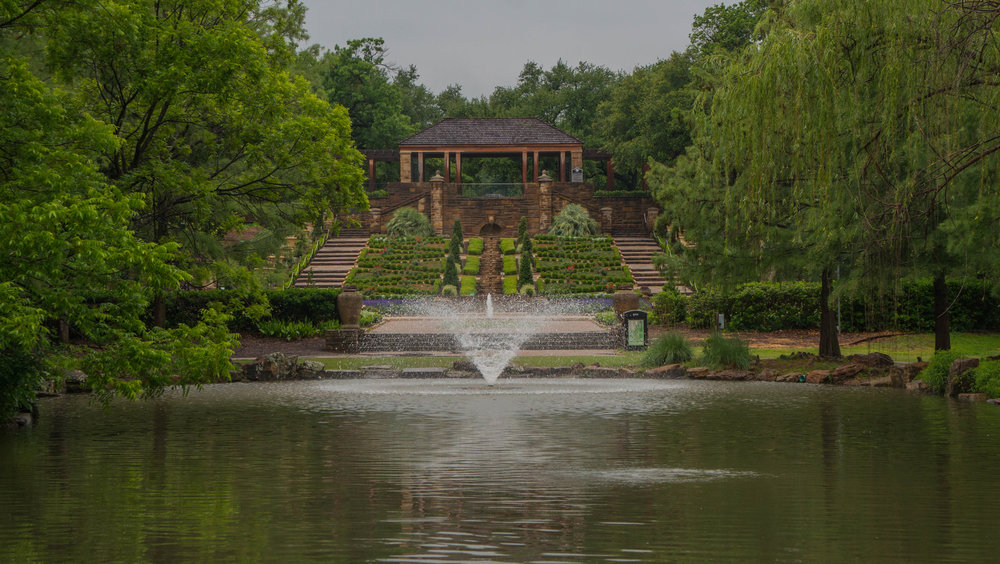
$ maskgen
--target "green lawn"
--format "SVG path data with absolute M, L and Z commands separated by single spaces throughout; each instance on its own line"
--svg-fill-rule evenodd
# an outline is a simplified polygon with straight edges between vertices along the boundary
M 915 361 L 918 357 L 927 361 L 933 354 L 934 338 L 932 334 L 915 334 L 899 336 L 842 348 L 843 355 L 884 352 L 897 361 Z M 372 365 L 390 366 L 396 369 L 411 368 L 450 367 L 456 360 L 465 358 L 459 355 L 449 356 L 400 356 L 317 358 L 311 359 L 322 362 L 328 369 L 355 369 Z M 614 356 L 566 355 L 518 356 L 511 363 L 516 365 L 545 367 L 564 366 L 579 363 L 586 365 L 599 364 L 604 367 L 618 367 L 638 368 L 644 351 L 620 351 Z M 952 349 L 964 355 L 982 357 L 1000 354 L 1000 334 L 979 334 L 953 333 L 952 338 Z M 763 359 L 775 359 L 784 354 L 798 351 L 817 353 L 817 348 L 802 349 L 768 349 L 752 348 L 751 353 Z M 689 364 L 696 365 L 701 352 L 700 347 L 694 347 L 695 360 Z

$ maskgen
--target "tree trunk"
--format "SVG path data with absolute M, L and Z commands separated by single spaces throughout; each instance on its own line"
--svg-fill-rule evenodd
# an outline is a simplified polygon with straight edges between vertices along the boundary
M 934 301 L 935 331 L 935 350 L 950 350 L 950 317 L 947 286 L 944 273 L 935 276 L 933 283 Z
M 153 317 L 154 315 L 153 323 L 155 327 L 165 328 L 166 324 L 166 306 L 164 294 L 160 293 L 154 298 L 153 305 Z
M 831 274 L 829 269 L 824 269 L 821 274 L 820 333 L 819 355 L 822 357 L 837 358 L 841 357 L 836 318 L 830 308 L 829 301 L 832 292 L 831 283 Z

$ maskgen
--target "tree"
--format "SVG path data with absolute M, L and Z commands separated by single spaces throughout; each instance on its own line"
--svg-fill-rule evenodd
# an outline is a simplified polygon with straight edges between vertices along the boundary
M 534 282 L 532 267 L 532 257 L 530 248 L 526 250 L 522 249 L 520 257 L 518 275 L 518 290 L 526 286 L 533 286 Z
M 947 348 L 947 297 L 942 290 L 946 275 L 996 274 L 998 246 L 983 235 L 997 224 L 996 159 L 1000 122 L 990 108 L 999 102 L 1000 90 L 989 77 L 1000 68 L 1000 55 L 989 46 L 997 9 L 987 2 L 944 4 L 922 0 L 877 3 L 843 0 L 835 2 L 800 2 L 780 8 L 766 18 L 770 29 L 760 45 L 726 67 L 712 96 L 710 115 L 699 122 L 700 132 L 716 144 L 698 143 L 694 164 L 683 163 L 716 201 L 713 237 L 711 223 L 696 220 L 704 237 L 693 244 L 732 253 L 734 249 L 768 267 L 799 262 L 776 260 L 781 251 L 809 255 L 827 283 L 834 265 L 842 265 L 847 287 L 868 286 L 890 294 L 905 277 L 931 275 L 936 283 L 937 348 Z
M 327 211 L 365 206 L 359 155 L 350 141 L 350 125 L 345 111 L 313 96 L 304 80 L 290 75 L 282 65 L 288 54 L 271 44 L 270 52 L 259 34 L 266 11 L 257 0 L 232 3 L 131 0 L 96 9 L 84 1 L 56 9 L 47 28 L 51 61 L 65 83 L 74 85 L 82 109 L 113 126 L 117 140 L 100 154 L 101 172 L 124 193 L 137 195 L 144 204 L 132 220 L 132 228 L 143 240 L 180 242 L 184 268 L 195 275 L 194 283 L 205 283 L 231 270 L 231 265 L 260 265 L 263 257 L 280 252 L 286 234 L 295 233 L 308 222 L 321 223 Z M 241 243 L 226 236 L 254 225 L 260 234 Z
M 766 0 L 745 0 L 728 6 L 722 3 L 708 7 L 702 14 L 694 17 L 690 39 L 692 49 L 701 56 L 709 55 L 719 50 L 734 52 L 744 47 L 755 39 L 755 29 L 767 7 Z
M 235 339 L 225 328 L 224 319 L 214 309 L 206 312 L 203 324 L 168 330 L 147 327 L 144 318 L 153 294 L 176 287 L 189 276 L 172 264 L 178 259 L 176 243 L 142 242 L 131 229 L 133 219 L 144 207 L 143 199 L 108 184 L 98 169 L 99 158 L 119 146 L 113 128 L 82 113 L 71 98 L 51 89 L 29 71 L 26 61 L 6 55 L 0 58 L 0 144 L 3 148 L 0 164 L 0 261 L 0 419 L 31 401 L 41 375 L 71 367 L 85 370 L 88 384 L 103 398 L 116 394 L 128 397 L 157 395 L 165 386 L 197 384 L 228 376 Z M 88 344 L 85 347 L 58 346 L 52 329 L 61 323 Z M 54 14 L 39 10 L 32 15 L 49 18 Z M 11 30 L 0 26 L 0 34 Z
M 348 41 L 345 46 L 336 45 L 332 51 L 323 52 L 313 64 L 318 65 L 319 86 L 326 100 L 333 104 L 345 107 L 350 117 L 355 142 L 361 149 L 382 149 L 394 146 L 417 129 L 404 111 L 403 90 L 390 82 L 390 72 L 395 70 L 385 62 L 386 49 L 381 38 L 362 38 Z M 407 74 L 411 69 L 407 69 L 400 78 L 403 83 L 416 79 L 415 69 L 412 75 Z M 410 96 L 419 96 L 414 85 L 410 85 Z M 409 100 L 412 111 L 418 112 L 413 100 Z

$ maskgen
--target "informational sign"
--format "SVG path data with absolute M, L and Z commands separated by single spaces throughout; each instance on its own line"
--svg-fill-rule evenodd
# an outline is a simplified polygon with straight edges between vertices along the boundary
M 629 350 L 634 350 L 645 349 L 648 343 L 647 340 L 648 335 L 647 326 L 647 313 L 640 310 L 631 310 L 624 313 L 623 320 L 625 327 L 625 348 Z

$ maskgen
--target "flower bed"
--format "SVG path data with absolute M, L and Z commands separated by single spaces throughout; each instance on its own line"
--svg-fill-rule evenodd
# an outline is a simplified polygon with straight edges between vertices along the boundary
M 472 255 L 481 255 L 484 249 L 484 242 L 482 238 L 472 238 L 469 242 L 468 247 L 467 254 Z
M 382 235 L 377 235 L 370 238 L 367 246 L 358 257 L 358 266 L 351 270 L 344 283 L 356 285 L 364 297 L 422 295 L 435 294 L 439 291 L 447 248 L 448 239 L 439 236 L 423 237 L 389 237 Z
M 606 294 L 613 293 L 618 284 L 633 284 L 631 273 L 622 261 L 621 255 L 608 235 L 563 238 L 547 235 L 539 235 L 534 238 L 535 271 L 539 276 L 538 291 L 542 294 L 552 296 Z

